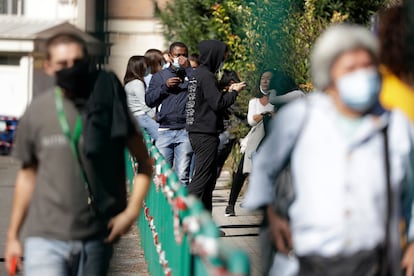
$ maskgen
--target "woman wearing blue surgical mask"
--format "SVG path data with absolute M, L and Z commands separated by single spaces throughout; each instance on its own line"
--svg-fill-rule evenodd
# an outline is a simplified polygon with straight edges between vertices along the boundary
M 405 218 L 409 242 L 414 240 L 414 220 L 412 219 L 414 182 L 413 174 L 414 168 L 414 131 L 410 122 L 400 110 L 385 110 L 378 101 L 381 82 L 379 71 L 379 46 L 377 40 L 370 31 L 360 26 L 343 24 L 329 27 L 316 41 L 311 56 L 311 70 L 314 87 L 320 91 L 288 104 L 279 110 L 272 122 L 270 133 L 263 142 L 254 158 L 248 189 L 243 204 L 248 209 L 264 208 L 269 222 L 269 241 L 276 249 L 269 275 L 300 275 L 305 276 L 328 275 L 400 275 L 401 269 L 406 269 L 406 275 L 414 275 L 414 243 L 410 243 L 405 251 L 401 251 L 398 223 L 401 218 Z M 282 185 L 277 180 L 288 162 L 290 166 L 291 180 L 289 184 L 293 195 L 287 201 L 282 195 L 276 196 L 275 185 Z

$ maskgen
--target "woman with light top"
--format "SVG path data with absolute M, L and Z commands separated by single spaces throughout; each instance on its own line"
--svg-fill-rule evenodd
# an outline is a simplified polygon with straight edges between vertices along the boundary
M 144 56 L 132 56 L 128 62 L 127 68 L 124 79 L 124 86 L 127 97 L 127 102 L 130 110 L 139 123 L 140 127 L 147 131 L 147 132 L 151 137 L 154 141 L 158 138 L 158 123 L 153 119 L 155 115 L 155 111 L 146 105 L 145 101 L 145 97 L 146 85 L 144 81 L 144 77 L 147 68 Z
M 248 135 L 248 138 L 244 138 L 244 143 L 241 144 L 243 154 L 239 163 L 238 168 L 233 177 L 232 185 L 227 206 L 225 210 L 225 216 L 235 216 L 235 204 L 245 180 L 250 172 L 251 162 L 251 155 L 256 149 L 264 135 L 264 123 L 263 119 L 266 117 L 271 117 L 273 113 L 274 107 L 273 105 L 269 103 L 269 92 L 271 80 L 274 72 L 272 69 L 266 69 L 261 73 L 259 83 L 255 97 L 249 101 L 247 118 L 248 123 L 253 129 L 248 133 L 253 133 L 254 129 L 258 129 L 256 133 L 261 132 L 261 135 Z

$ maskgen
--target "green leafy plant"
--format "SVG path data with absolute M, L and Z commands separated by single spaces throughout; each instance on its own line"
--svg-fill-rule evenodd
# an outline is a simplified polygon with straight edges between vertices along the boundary
M 196 52 L 199 41 L 206 39 L 218 39 L 229 45 L 232 54 L 230 60 L 226 63 L 225 68 L 234 70 L 239 73 L 240 77 L 248 83 L 248 88 L 239 95 L 237 102 L 247 113 L 248 100 L 252 97 L 258 82 L 260 71 L 266 68 L 273 68 L 284 71 L 292 76 L 304 91 L 312 91 L 312 86 L 309 73 L 309 56 L 314 42 L 321 32 L 330 24 L 345 21 L 362 24 L 368 24 L 372 15 L 393 0 L 276 0 L 171 0 L 164 10 L 156 10 L 164 26 L 164 35 L 168 41 L 182 41 L 188 45 L 190 52 Z M 248 132 L 248 127 L 242 124 L 233 130 L 238 138 L 242 137 Z M 236 160 L 239 153 L 235 150 Z

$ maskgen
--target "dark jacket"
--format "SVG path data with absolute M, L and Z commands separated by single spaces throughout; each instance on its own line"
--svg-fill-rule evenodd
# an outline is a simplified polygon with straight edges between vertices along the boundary
M 187 76 L 184 81 L 178 87 L 168 88 L 166 84 L 167 79 L 177 76 L 173 68 L 169 67 L 158 72 L 152 76 L 148 89 L 145 95 L 146 104 L 151 108 L 156 107 L 156 121 L 160 124 L 160 128 L 179 129 L 185 128 L 185 123 L 186 119 L 185 112 L 185 107 L 187 99 L 188 80 L 193 72 L 193 68 L 189 67 L 185 69 Z
M 87 101 L 84 109 L 83 136 L 84 140 L 83 147 L 85 158 L 82 163 L 82 167 L 86 172 L 88 184 L 95 201 L 94 203 L 97 211 L 107 219 L 112 217 L 125 209 L 127 204 L 125 182 L 126 177 L 125 172 L 125 148 L 127 145 L 127 140 L 134 135 L 139 134 L 139 129 L 127 106 L 126 94 L 120 81 L 113 72 L 100 71 L 97 76 L 94 88 Z M 142 172 L 150 175 L 151 171 Z
M 206 40 L 199 43 L 200 59 L 200 66 L 193 72 L 193 77 L 190 81 L 188 89 L 188 101 L 186 107 L 187 118 L 186 123 L 186 127 L 189 132 L 216 134 L 220 133 L 223 129 L 223 117 L 227 108 L 235 102 L 237 96 L 237 92 L 231 92 L 224 93 L 220 91 L 217 80 L 214 74 L 219 68 L 220 64 L 224 59 L 226 44 L 220 41 L 214 40 Z

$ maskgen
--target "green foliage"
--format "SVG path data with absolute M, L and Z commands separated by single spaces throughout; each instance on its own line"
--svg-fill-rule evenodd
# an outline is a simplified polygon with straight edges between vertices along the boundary
M 164 26 L 164 35 L 167 41 L 173 42 L 174 41 L 183 41 L 189 48 L 189 53 L 198 52 L 197 46 L 199 41 L 206 39 L 210 39 L 215 38 L 216 34 L 212 27 L 213 23 L 212 22 L 211 7 L 214 3 L 214 0 L 179 0 L 168 2 L 164 10 L 162 11 L 158 9 L 158 14 Z
M 254 70 L 254 66 L 251 60 L 253 54 L 248 47 L 248 42 L 243 21 L 244 18 L 252 17 L 250 10 L 243 7 L 240 0 L 224 1 L 220 4 L 216 4 L 211 7 L 213 28 L 217 34 L 217 39 L 221 40 L 229 46 L 231 53 L 230 57 L 226 62 L 225 68 L 233 70 L 239 73 L 244 80 L 247 73 L 250 71 Z
M 162 11 L 158 10 L 158 15 L 163 23 L 164 27 L 164 35 L 168 41 L 183 41 L 189 48 L 189 53 L 198 52 L 198 44 L 201 40 L 210 39 L 216 39 L 225 42 L 229 47 L 232 54 L 226 63 L 225 68 L 237 71 L 243 79 L 246 72 L 255 68 L 249 59 L 253 56 L 247 45 L 245 30 L 243 23 L 243 18 L 250 17 L 249 10 L 242 7 L 243 0 L 220 1 L 206 0 L 177 0 L 167 3 L 166 8 Z
M 330 20 L 329 19 L 333 16 L 335 12 L 339 12 L 343 14 L 348 14 L 350 22 L 361 24 L 365 24 L 369 21 L 371 16 L 377 11 L 381 8 L 384 7 L 387 1 L 381 0 L 349 0 L 345 1 L 341 0 L 319 0 L 315 2 L 315 12 L 317 16 Z
M 291 50 L 287 56 L 285 62 L 288 65 L 284 69 L 292 75 L 301 86 L 304 91 L 312 91 L 312 85 L 310 79 L 309 68 L 310 70 L 309 58 L 313 44 L 322 31 L 329 25 L 334 23 L 345 22 L 348 18 L 348 14 L 342 14 L 336 11 L 328 18 L 321 17 L 316 15 L 316 8 L 317 0 L 305 0 L 303 10 L 302 12 L 293 14 L 289 19 L 286 25 L 286 31 L 288 32 L 288 36 L 286 48 Z
M 310 52 L 315 40 L 326 27 L 331 24 L 346 21 L 367 24 L 372 14 L 385 5 L 389 1 L 383 0 L 357 0 L 353 1 L 331 0 L 290 0 L 280 1 L 276 0 L 260 1 L 248 1 L 247 4 L 252 11 L 253 16 L 247 20 L 245 24 L 249 35 L 250 45 L 254 54 L 254 62 L 258 68 L 275 68 L 286 72 L 292 76 L 301 86 L 305 91 L 309 91 L 313 88 L 310 81 L 309 68 L 309 58 Z M 256 78 L 258 78 L 258 72 L 256 72 Z
M 169 41 L 182 41 L 188 45 L 190 52 L 196 52 L 199 41 L 206 39 L 216 39 L 225 42 L 231 49 L 231 59 L 225 64 L 225 68 L 234 70 L 240 74 L 241 79 L 247 82 L 249 88 L 240 93 L 237 101 L 241 108 L 247 112 L 248 101 L 252 96 L 258 82 L 260 71 L 266 68 L 274 68 L 288 73 L 299 83 L 304 91 L 312 91 L 309 72 L 309 55 L 314 42 L 321 32 L 330 24 L 346 21 L 362 24 L 369 24 L 370 16 L 393 0 L 243 0 L 172 0 L 167 5 L 166 9 L 158 13 L 163 24 L 165 37 Z M 242 137 L 247 133 L 248 127 L 241 125 L 233 130 L 238 138 Z

